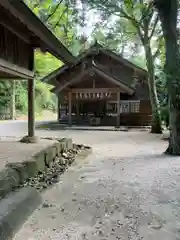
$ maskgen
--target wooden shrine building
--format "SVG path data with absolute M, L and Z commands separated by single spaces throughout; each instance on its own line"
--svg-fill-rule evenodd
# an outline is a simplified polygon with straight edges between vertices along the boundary
M 151 106 L 149 97 L 148 76 L 147 71 L 133 64 L 129 61 L 109 50 L 104 48 L 100 44 L 95 44 L 86 52 L 81 55 L 76 63 L 72 67 L 64 66 L 58 69 L 47 76 L 41 81 L 54 85 L 53 92 L 59 96 L 59 118 L 60 122 L 65 122 L 79 124 L 114 126 L 126 125 L 131 126 L 136 126 L 149 125 L 151 121 Z
M 45 26 L 26 5 L 23 1 L 19 0 L 14 1 L 12 0 L 1 0 L 0 3 L 0 79 L 28 79 L 28 107 L 29 105 L 28 114 L 28 136 L 33 137 L 35 133 L 34 128 L 34 60 L 34 50 L 38 48 L 44 52 L 48 51 L 56 57 L 62 60 L 67 65 L 72 63 L 76 60 L 71 54 L 59 41 Z

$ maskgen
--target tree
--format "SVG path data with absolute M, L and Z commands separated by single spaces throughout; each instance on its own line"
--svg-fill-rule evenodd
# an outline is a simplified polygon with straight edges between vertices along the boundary
M 159 47 L 153 52 L 151 46 L 153 37 L 159 35 L 159 25 L 157 12 L 154 10 L 152 2 L 144 0 L 120 0 L 122 1 L 114 0 L 108 0 L 104 1 L 96 0 L 89 0 L 88 2 L 91 7 L 96 9 L 101 12 L 104 19 L 114 16 L 114 20 L 116 23 L 120 22 L 119 19 L 125 19 L 126 23 L 131 25 L 131 26 L 138 37 L 144 49 L 145 54 L 146 58 L 146 64 L 149 76 L 149 81 L 148 79 L 150 93 L 150 97 L 152 109 L 152 122 L 151 133 L 162 133 L 161 127 L 161 123 L 159 103 L 157 93 L 155 82 L 155 74 L 154 61 L 157 56 L 159 52 Z
M 168 86 L 168 96 L 169 106 L 170 120 L 169 118 L 170 132 L 169 145 L 166 153 L 174 155 L 180 155 L 180 54 L 178 44 L 177 20 L 178 12 L 178 0 L 155 0 L 155 5 L 158 11 L 161 22 L 164 37 L 165 41 L 165 53 L 166 57 L 164 69 L 166 75 Z

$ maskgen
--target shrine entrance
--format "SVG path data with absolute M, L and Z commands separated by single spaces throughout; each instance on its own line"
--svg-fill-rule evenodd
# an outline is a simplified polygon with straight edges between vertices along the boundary
M 83 103 L 83 101 L 79 103 L 79 108 L 80 112 L 82 112 L 86 114 L 94 114 L 95 117 L 102 117 L 106 115 L 106 101 L 103 100 L 95 101 L 96 100 L 88 102 L 84 101 Z
M 83 124 L 94 125 L 101 125 L 105 120 L 108 117 L 107 112 L 108 102 L 114 100 L 112 99 L 116 99 L 118 105 L 120 106 L 120 90 L 117 88 L 107 89 L 109 88 L 102 88 L 100 89 L 96 88 L 82 89 L 78 89 L 74 88 L 67 92 L 66 96 L 65 94 L 66 107 L 65 107 L 69 125 L 73 123 L 80 124 L 85 125 Z M 115 124 L 119 125 L 120 112 L 120 108 L 117 108 L 117 120 Z

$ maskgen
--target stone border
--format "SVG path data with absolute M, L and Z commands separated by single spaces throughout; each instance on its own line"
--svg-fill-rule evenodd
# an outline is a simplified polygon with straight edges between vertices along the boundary
M 0 239 L 2 240 L 13 239 L 14 236 L 19 229 L 32 213 L 42 202 L 42 200 L 40 194 L 33 188 L 22 188 L 22 189 L 16 192 L 14 192 L 10 194 L 2 200 L 0 202 Z
M 0 172 L 0 239 L 3 240 L 12 239 L 15 234 L 26 220 L 31 214 L 41 203 L 41 196 L 39 191 L 32 187 L 24 187 L 20 189 L 16 188 L 21 185 L 29 179 L 35 177 L 38 173 L 47 171 L 45 169 L 51 168 L 56 158 L 61 156 L 71 150 L 79 148 L 81 149 L 75 156 L 75 160 L 82 159 L 86 158 L 92 152 L 92 148 L 87 146 L 73 144 L 72 139 L 64 138 L 62 139 L 53 139 L 58 141 L 57 142 L 36 154 L 29 160 L 23 163 L 19 163 L 7 164 L 4 170 Z M 12 192 L 15 188 L 16 190 Z
M 55 161 L 56 157 L 60 157 L 62 154 L 74 149 L 77 146 L 73 144 L 72 139 L 66 138 L 62 138 L 64 139 L 53 139 L 58 141 L 57 142 L 57 143 L 52 144 L 52 146 L 50 146 L 42 150 L 38 153 L 34 155 L 31 159 L 22 163 L 10 163 L 6 164 L 5 168 L 0 172 L 0 199 L 4 198 L 6 195 L 15 189 L 24 182 L 28 180 L 30 178 L 34 177 L 39 173 L 46 171 L 47 168 L 50 168 L 54 161 Z M 79 158 L 83 157 L 83 158 L 87 157 L 91 152 L 92 154 L 92 148 L 90 147 L 85 146 L 81 145 L 76 145 L 79 146 L 83 146 L 84 148 L 76 155 L 76 159 Z
M 65 138 L 63 139 L 57 139 L 57 143 L 52 144 L 52 146 L 50 146 L 42 150 L 38 153 L 34 155 L 31 159 L 22 163 L 10 163 L 6 164 L 5 168 L 0 172 L 0 199 L 6 196 L 6 194 L 10 193 L 14 188 L 16 188 L 25 181 L 41 172 L 45 171 L 46 168 L 51 166 L 50 165 L 54 160 L 56 156 L 60 156 L 62 152 L 66 152 L 71 149 L 73 149 L 73 146 L 72 139 Z

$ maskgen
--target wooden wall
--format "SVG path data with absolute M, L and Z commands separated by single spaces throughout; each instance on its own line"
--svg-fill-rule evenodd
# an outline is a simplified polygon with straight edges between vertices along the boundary
M 110 57 L 105 56 L 101 54 L 100 54 L 94 58 L 97 63 L 97 65 L 105 71 L 109 72 L 110 74 L 123 82 L 128 85 L 136 88 L 136 91 L 134 95 L 128 98 L 134 100 L 140 99 L 138 100 L 144 100 L 148 99 L 149 101 L 149 91 L 148 80 L 146 76 L 136 71 L 136 74 L 133 69 L 117 61 Z M 127 94 L 126 96 L 122 96 L 122 98 L 127 99 Z M 138 80 L 137 82 L 134 77 L 135 76 L 136 76 Z
M 29 44 L 24 41 L 15 34 L 0 24 L 0 58 L 2 59 L 10 62 L 24 68 L 29 69 L 29 60 L 32 53 L 30 46 Z

